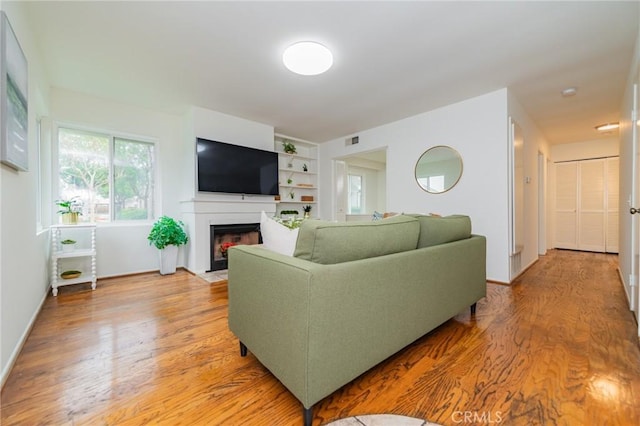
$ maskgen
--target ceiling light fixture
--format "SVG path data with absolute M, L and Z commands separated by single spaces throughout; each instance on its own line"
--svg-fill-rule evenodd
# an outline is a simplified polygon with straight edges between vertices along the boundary
M 563 97 L 571 97 L 577 94 L 577 88 L 575 87 L 569 87 L 561 91 L 562 98 Z
M 609 123 L 600 125 L 595 127 L 596 130 L 602 132 L 611 131 L 619 128 L 619 123 L 615 122 L 616 123 Z
M 285 66 L 291 71 L 295 73 L 308 76 L 321 74 L 327 71 L 333 65 L 333 56 L 329 49 L 323 45 L 316 42 L 306 41 L 296 43 L 288 47 L 283 54 L 283 61 Z

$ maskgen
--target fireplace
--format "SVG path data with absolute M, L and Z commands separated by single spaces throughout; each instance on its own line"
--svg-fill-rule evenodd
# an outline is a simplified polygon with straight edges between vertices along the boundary
M 228 268 L 228 263 L 226 250 L 233 245 L 250 245 L 262 243 L 259 223 L 254 223 L 250 224 L 236 224 L 210 225 L 210 271 L 223 270 Z

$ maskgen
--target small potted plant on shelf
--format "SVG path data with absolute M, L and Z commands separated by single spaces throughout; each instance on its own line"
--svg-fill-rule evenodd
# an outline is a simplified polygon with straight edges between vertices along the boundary
M 312 207 L 311 205 L 305 205 L 304 207 L 303 205 L 304 217 L 306 219 L 310 218 L 310 214 Z
M 76 249 L 75 248 L 76 241 L 71 239 L 66 239 L 61 241 L 62 252 L 72 252 Z
M 61 215 L 62 223 L 65 224 L 77 224 L 78 220 L 78 216 L 82 214 L 82 201 L 77 198 L 79 197 L 74 197 L 68 200 L 60 199 L 62 200 L 56 200 L 55 204 L 60 208 L 57 213 Z
M 160 274 L 164 275 L 175 273 L 177 265 L 178 247 L 188 242 L 188 237 L 184 229 L 184 225 L 182 221 L 178 221 L 167 216 L 162 216 L 154 224 L 147 238 L 150 244 L 155 246 L 159 250 L 160 260 Z
M 304 163 L 302 167 L 304 172 L 308 172 L 308 167 L 306 163 Z
M 296 210 L 282 210 L 280 213 L 280 219 L 283 221 L 287 221 L 294 220 L 296 219 L 299 212 Z
M 290 154 L 296 154 L 297 151 L 295 145 L 291 142 L 287 140 L 283 140 L 282 143 L 283 149 L 285 153 Z

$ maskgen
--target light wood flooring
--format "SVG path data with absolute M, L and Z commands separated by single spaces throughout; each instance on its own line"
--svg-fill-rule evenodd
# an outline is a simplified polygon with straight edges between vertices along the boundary
M 616 272 L 617 256 L 553 250 L 534 265 L 512 286 L 488 284 L 488 296 L 479 302 L 475 318 L 465 311 L 314 406 L 314 426 L 352 415 L 388 413 L 417 417 L 445 425 L 478 424 L 533 425 L 640 425 L 640 356 L 636 323 L 628 307 Z M 100 281 L 95 291 L 84 285 L 61 287 L 57 298 L 49 296 L 1 393 L 1 425 L 302 425 L 302 405 L 250 354 L 240 358 L 237 340 L 227 328 L 227 284 L 212 285 L 182 270 L 171 276 L 148 274 Z

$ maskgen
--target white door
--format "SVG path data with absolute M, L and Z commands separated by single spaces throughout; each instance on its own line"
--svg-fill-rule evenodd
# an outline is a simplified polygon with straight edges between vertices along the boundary
M 605 252 L 605 159 L 596 159 L 594 160 L 582 160 L 578 165 L 578 188 L 578 230 L 577 246 L 579 250 Z
M 606 161 L 607 182 L 606 187 L 606 214 L 605 251 L 608 253 L 619 253 L 619 186 L 619 157 L 609 158 Z
M 577 218 L 577 206 L 578 196 L 577 192 L 578 182 L 578 165 L 575 161 L 574 162 L 560 163 L 555 164 L 556 176 L 555 215 L 555 238 L 554 245 L 556 248 L 571 249 L 578 249 L 576 228 Z
M 639 272 L 638 265 L 640 262 L 638 258 L 640 251 L 640 227 L 638 221 L 638 214 L 633 214 L 632 227 L 631 273 L 630 290 L 630 308 L 636 314 L 636 319 L 640 319 L 640 309 L 638 299 L 640 296 L 638 277 Z M 634 149 L 633 165 L 634 175 L 634 191 L 631 202 L 631 213 L 636 212 L 640 205 L 640 142 L 638 136 L 638 84 L 633 85 L 633 104 L 631 130 Z M 640 337 L 640 320 L 638 326 L 638 334 Z M 640 74 L 637 79 L 640 80 Z

